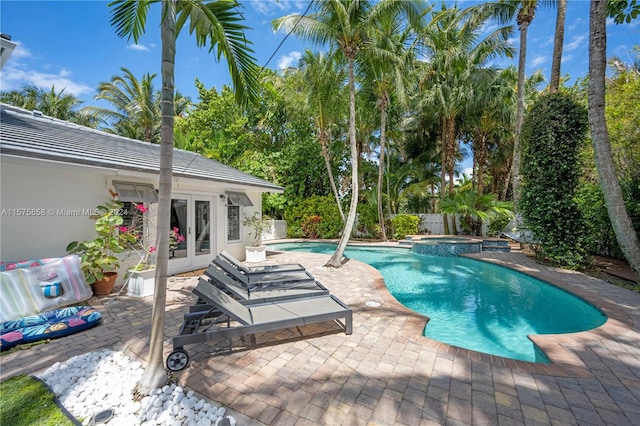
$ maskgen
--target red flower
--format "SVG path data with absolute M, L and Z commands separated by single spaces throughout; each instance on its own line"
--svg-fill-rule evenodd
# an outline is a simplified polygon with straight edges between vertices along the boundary
M 148 208 L 147 208 L 142 204 L 134 204 L 135 208 L 141 213 L 144 213 L 148 212 Z
M 125 226 L 121 226 L 117 229 L 119 229 L 119 232 L 124 233 L 128 232 L 128 228 Z

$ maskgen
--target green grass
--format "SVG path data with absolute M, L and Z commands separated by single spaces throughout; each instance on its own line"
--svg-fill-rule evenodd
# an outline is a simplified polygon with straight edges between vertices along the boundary
M 24 375 L 19 375 L 0 382 L 0 425 L 25 426 L 65 426 L 74 424 L 54 402 L 54 394 L 40 381 L 30 376 Z

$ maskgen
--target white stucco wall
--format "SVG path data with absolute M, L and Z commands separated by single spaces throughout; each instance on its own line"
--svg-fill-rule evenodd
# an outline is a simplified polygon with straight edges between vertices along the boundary
M 0 168 L 0 209 L 2 213 L 0 217 L 0 258 L 6 260 L 31 259 L 45 257 L 56 257 L 66 255 L 66 245 L 72 241 L 86 238 L 93 230 L 93 223 L 88 217 L 93 209 L 108 197 L 105 175 L 87 168 L 69 167 L 57 163 L 27 161 L 16 159 L 8 159 L 3 156 Z

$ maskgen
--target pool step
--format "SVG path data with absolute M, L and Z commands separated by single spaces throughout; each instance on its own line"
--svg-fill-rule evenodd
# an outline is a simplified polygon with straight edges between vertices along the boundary
M 504 239 L 499 239 L 486 239 L 482 240 L 481 250 L 489 252 L 510 252 L 511 250 L 508 240 Z M 398 243 L 401 246 L 412 246 L 415 240 L 420 240 L 427 236 L 406 236 L 404 240 L 399 240 Z
M 508 240 L 498 239 L 491 239 L 489 240 L 483 240 L 482 247 L 482 251 L 493 252 L 511 252 L 510 246 Z

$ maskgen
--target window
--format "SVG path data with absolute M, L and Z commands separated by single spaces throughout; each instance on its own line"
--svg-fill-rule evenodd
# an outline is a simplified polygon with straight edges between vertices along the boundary
M 240 206 L 228 205 L 227 208 L 227 218 L 228 222 L 227 231 L 227 241 L 235 241 L 240 240 Z
M 225 192 L 228 199 L 228 204 L 230 205 L 248 207 L 253 205 L 249 198 L 245 193 L 235 192 Z
M 236 241 L 240 240 L 240 211 L 241 207 L 253 206 L 252 202 L 245 193 L 237 192 L 226 192 L 227 200 L 227 241 Z
M 157 194 L 152 184 L 147 184 L 128 182 L 113 181 L 112 184 L 118 194 L 118 199 L 123 202 L 158 202 Z

